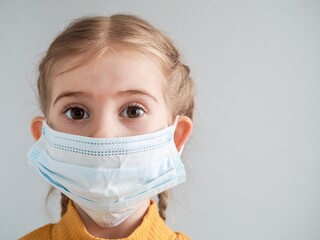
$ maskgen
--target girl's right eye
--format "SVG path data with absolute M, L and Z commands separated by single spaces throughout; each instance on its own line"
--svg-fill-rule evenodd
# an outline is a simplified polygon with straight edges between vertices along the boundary
M 89 114 L 83 109 L 79 107 L 72 107 L 68 108 L 65 112 L 65 115 L 69 118 L 73 120 L 80 120 L 85 119 L 89 117 Z

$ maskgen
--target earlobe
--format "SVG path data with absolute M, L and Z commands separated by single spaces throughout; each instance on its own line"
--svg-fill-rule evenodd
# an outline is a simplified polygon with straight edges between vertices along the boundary
M 185 143 L 186 143 L 189 138 L 190 134 L 191 136 L 192 128 L 193 126 L 192 121 L 189 117 L 185 116 L 180 116 L 178 120 L 178 121 L 174 135 L 174 139 L 176 146 L 177 150 L 180 151 L 180 150 Z
M 31 122 L 31 127 L 30 125 L 32 135 L 33 137 L 36 141 L 41 137 L 42 131 L 42 123 L 44 119 L 44 117 L 40 116 L 36 116 L 38 117 L 33 118 Z

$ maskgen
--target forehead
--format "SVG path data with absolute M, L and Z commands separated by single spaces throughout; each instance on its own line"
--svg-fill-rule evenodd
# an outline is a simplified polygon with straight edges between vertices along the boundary
M 158 63 L 153 59 L 143 54 L 131 51 L 121 52 L 106 51 L 101 54 L 94 56 L 83 55 L 69 58 L 59 61 L 56 65 L 53 71 L 49 87 L 52 98 L 53 98 L 62 91 L 67 90 L 92 91 L 96 94 L 100 94 L 105 95 L 109 93 L 131 89 L 144 89 L 160 97 L 163 93 L 163 86 L 166 80 L 166 78 L 159 63 Z

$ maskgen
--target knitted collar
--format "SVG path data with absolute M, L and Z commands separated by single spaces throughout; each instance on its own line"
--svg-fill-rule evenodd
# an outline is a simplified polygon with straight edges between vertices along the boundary
M 159 215 L 157 206 L 155 202 L 151 200 L 151 203 L 147 212 L 143 219 L 142 223 L 139 225 L 129 237 L 125 238 L 117 239 L 120 240 L 143 240 L 166 239 L 174 239 L 176 234 L 170 230 L 162 219 Z M 85 240 L 106 240 L 106 239 L 94 237 L 88 233 L 81 219 L 72 202 L 73 201 L 69 201 L 68 208 L 67 212 L 63 216 L 60 222 L 56 224 L 52 230 L 52 236 L 60 236 L 59 240 L 68 239 Z M 62 239 L 61 236 L 65 237 Z

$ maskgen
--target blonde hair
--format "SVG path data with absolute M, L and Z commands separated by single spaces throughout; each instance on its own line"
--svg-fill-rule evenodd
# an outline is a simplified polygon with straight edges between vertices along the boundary
M 189 68 L 181 62 L 181 57 L 171 40 L 154 27 L 144 20 L 135 16 L 129 15 L 114 15 L 109 17 L 103 16 L 81 18 L 74 21 L 61 33 L 56 38 L 49 47 L 39 66 L 39 75 L 37 84 L 39 101 L 42 112 L 47 116 L 50 99 L 50 90 L 49 84 L 54 70 L 59 62 L 68 58 L 83 55 L 89 56 L 89 58 L 101 53 L 107 49 L 112 49 L 118 51 L 132 50 L 146 55 L 158 62 L 167 78 L 164 88 L 164 95 L 173 116 L 180 115 L 187 116 L 192 119 L 194 107 L 193 83 L 190 74 Z M 159 199 L 158 203 L 160 216 L 165 220 L 165 211 L 167 207 L 167 192 L 163 192 L 158 195 Z M 69 199 L 65 195 L 61 194 L 61 216 L 66 212 Z

